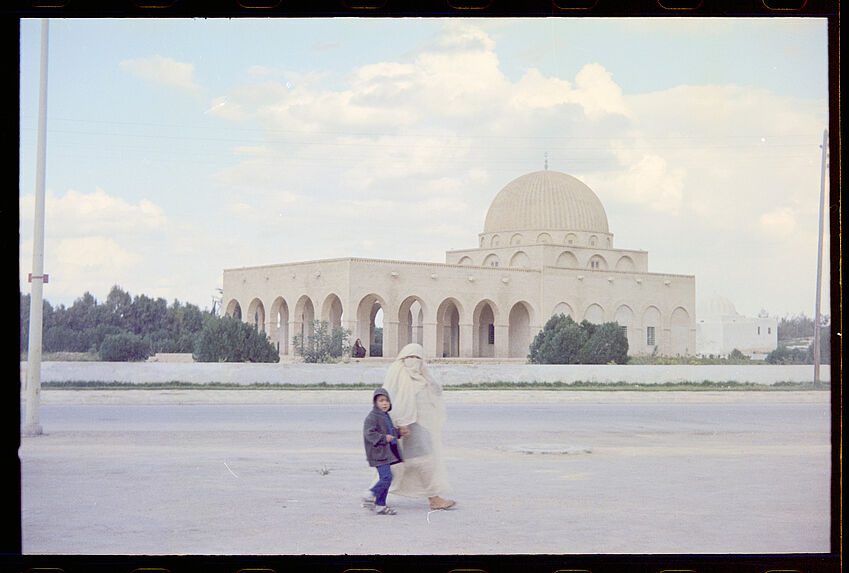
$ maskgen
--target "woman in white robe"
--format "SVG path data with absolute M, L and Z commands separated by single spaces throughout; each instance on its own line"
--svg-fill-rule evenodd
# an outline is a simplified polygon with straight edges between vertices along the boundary
M 393 466 L 394 477 L 389 493 L 412 497 L 425 497 L 429 499 L 431 509 L 447 509 L 455 505 L 455 501 L 442 498 L 450 489 L 443 462 L 441 432 L 446 416 L 441 385 L 433 379 L 423 360 L 423 347 L 415 343 L 404 346 L 388 370 L 383 387 L 387 390 L 393 407 L 389 413 L 394 425 L 399 428 L 401 452 L 403 463 Z

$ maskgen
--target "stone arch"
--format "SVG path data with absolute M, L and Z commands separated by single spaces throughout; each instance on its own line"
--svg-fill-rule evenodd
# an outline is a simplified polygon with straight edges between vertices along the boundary
M 334 293 L 330 293 L 325 299 L 322 305 L 321 316 L 321 320 L 328 323 L 328 332 L 331 332 L 334 327 L 341 327 L 342 325 L 343 306 L 340 298 Z
M 279 297 L 272 303 L 271 312 L 271 326 L 269 334 L 271 342 L 277 345 L 279 355 L 287 355 L 289 352 L 289 310 L 288 305 L 283 297 Z
M 250 324 L 259 332 L 265 332 L 265 309 L 263 304 L 258 298 L 254 298 L 249 305 L 248 309 L 247 318 Z
M 375 320 L 378 312 L 386 308 L 386 304 L 383 298 L 376 294 L 370 293 L 361 298 L 357 308 L 356 332 L 354 339 L 359 338 L 363 341 L 367 351 L 367 356 L 371 356 L 371 349 L 375 342 L 375 332 L 376 324 Z
M 657 307 L 652 305 L 646 308 L 643 313 L 642 323 L 645 330 L 645 336 L 640 347 L 647 351 L 651 352 L 660 346 L 660 342 L 661 312 Z
M 473 260 L 469 257 L 468 256 L 464 256 L 458 261 L 457 265 L 471 265 L 473 264 Z
M 226 308 L 225 315 L 240 320 L 242 319 L 242 312 L 241 307 L 237 300 L 233 299 L 228 303 Z
M 632 344 L 631 337 L 633 334 L 634 312 L 628 305 L 622 303 L 616 310 L 614 317 L 614 321 L 618 323 L 621 329 L 623 328 L 630 348 Z
M 614 321 L 621 325 L 626 326 L 630 326 L 633 322 L 634 317 L 634 313 L 630 306 L 625 304 L 621 304 L 617 309 L 614 315 Z
M 511 236 L 510 240 L 510 244 L 511 246 L 520 245 L 522 244 L 523 238 L 522 234 L 518 233 L 516 233 Z
M 674 309 L 670 317 L 670 350 L 672 355 L 685 355 L 689 354 L 690 313 L 687 310 L 679 306 Z
M 552 238 L 550 234 L 546 232 L 545 232 L 538 234 L 537 241 L 539 243 L 550 243 L 552 242 Z
M 596 303 L 592 303 L 585 309 L 583 319 L 581 320 L 586 320 L 591 323 L 596 324 L 602 324 L 604 321 L 604 310 L 600 304 Z
M 495 357 L 495 327 L 497 312 L 497 308 L 494 302 L 487 299 L 479 302 L 476 306 L 473 312 L 473 330 L 474 336 L 472 353 L 474 357 Z
M 615 265 L 615 270 L 620 271 L 634 271 L 635 267 L 635 262 L 630 256 L 624 255 L 618 259 Z
M 295 306 L 294 318 L 293 323 L 295 336 L 300 336 L 303 341 L 313 336 L 314 330 L 315 310 L 312 301 L 306 294 L 300 297 Z
M 523 358 L 528 355 L 528 351 L 531 341 L 531 334 L 532 308 L 526 301 L 519 301 L 511 307 L 508 317 L 508 328 L 509 348 L 508 355 L 512 358 Z
M 500 246 L 500 236 L 496 234 L 497 235 L 493 235 L 490 242 L 490 246 L 492 247 L 496 247 Z
M 414 295 L 406 298 L 399 307 L 398 316 L 398 348 L 400 349 L 407 344 L 412 343 L 422 344 L 423 340 L 423 323 L 425 312 L 425 305 L 423 299 Z
M 530 259 L 528 255 L 523 251 L 518 251 L 510 258 L 510 267 L 517 268 L 528 268 L 530 265 Z
M 462 307 L 457 299 L 451 298 L 447 298 L 441 303 L 437 309 L 436 355 L 439 357 L 455 357 L 459 356 L 460 343 L 460 320 L 462 313 Z
M 573 268 L 577 268 L 579 264 L 578 260 L 575 254 L 570 251 L 564 251 L 559 255 L 555 264 L 559 267 Z
M 562 314 L 566 316 L 571 316 L 574 321 L 575 316 L 574 312 L 572 308 L 568 303 L 564 302 L 559 302 L 554 308 L 551 315 L 553 316 L 557 315 Z
M 587 263 L 587 267 L 592 270 L 608 270 L 608 264 L 605 258 L 602 255 L 596 254 L 589 258 Z
M 491 253 L 486 256 L 483 262 L 483 266 L 496 267 L 500 267 L 500 258 L 497 254 Z
M 595 235 L 591 235 L 589 238 L 588 242 L 589 246 L 594 247 L 598 245 L 598 237 Z
M 568 233 L 564 238 L 564 243 L 568 245 L 577 245 L 579 241 L 578 236 L 574 233 Z

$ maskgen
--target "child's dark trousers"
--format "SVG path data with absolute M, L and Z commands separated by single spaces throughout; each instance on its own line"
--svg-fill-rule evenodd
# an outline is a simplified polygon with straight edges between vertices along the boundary
M 375 495 L 375 506 L 385 506 L 386 502 L 387 494 L 393 478 L 391 467 L 389 464 L 376 466 L 379 478 L 376 484 L 369 490 Z

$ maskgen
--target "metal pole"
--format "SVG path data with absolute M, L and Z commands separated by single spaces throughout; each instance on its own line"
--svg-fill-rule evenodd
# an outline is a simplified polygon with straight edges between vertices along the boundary
M 43 263 L 44 257 L 45 167 L 46 145 L 48 41 L 48 19 L 42 19 L 38 125 L 38 146 L 34 228 L 33 239 L 33 263 L 31 279 L 30 321 L 29 326 L 26 415 L 25 423 L 21 434 L 30 435 L 42 435 L 42 428 L 39 422 L 39 413 L 41 381 L 42 338 L 43 318 L 43 288 L 44 280 Z
M 813 356 L 814 364 L 814 384 L 817 385 L 820 381 L 820 334 L 821 312 L 820 308 L 822 263 L 823 253 L 823 222 L 825 191 L 826 188 L 825 183 L 827 166 L 828 146 L 828 130 L 826 129 L 823 134 L 822 153 L 821 184 L 819 211 L 819 221 L 816 292 L 814 328 Z

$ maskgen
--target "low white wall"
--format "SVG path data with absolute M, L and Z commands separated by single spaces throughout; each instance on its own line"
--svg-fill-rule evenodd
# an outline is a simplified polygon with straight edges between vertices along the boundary
M 282 384 L 364 384 L 378 387 L 382 382 L 388 366 L 388 362 L 319 365 L 298 363 L 260 364 L 143 362 L 139 363 L 95 362 L 43 362 L 41 368 L 41 382 L 70 382 L 79 381 L 145 383 L 183 382 L 188 383 L 223 383 L 245 385 L 257 383 Z M 606 383 L 626 382 L 647 384 L 673 382 L 744 382 L 769 385 L 778 382 L 813 382 L 813 365 L 789 366 L 758 365 L 738 366 L 543 365 L 482 363 L 478 364 L 431 364 L 430 368 L 438 380 L 447 385 L 494 382 L 583 382 Z M 830 368 L 824 365 L 820 371 L 821 381 L 830 381 Z M 21 380 L 25 382 L 27 363 L 21 362 Z

